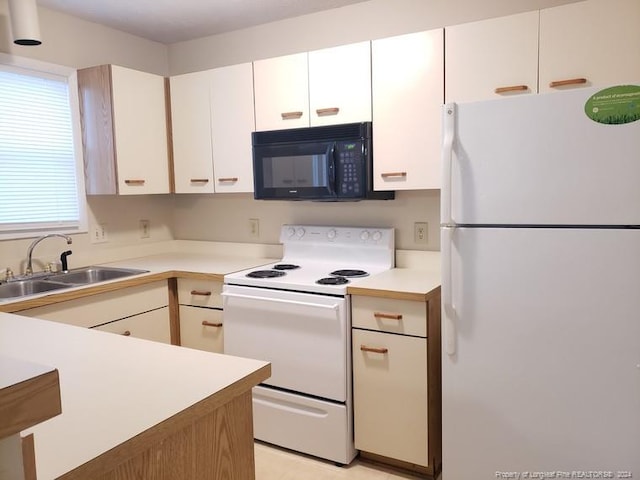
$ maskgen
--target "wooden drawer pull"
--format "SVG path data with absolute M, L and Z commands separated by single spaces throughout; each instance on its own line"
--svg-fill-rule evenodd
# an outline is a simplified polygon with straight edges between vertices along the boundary
M 145 180 L 143 179 L 126 179 L 125 182 L 126 185 L 137 186 L 141 186 L 145 184 Z
M 513 86 L 499 87 L 494 90 L 495 94 L 500 94 L 519 91 L 525 91 L 529 90 L 528 86 L 526 85 L 515 85 Z
M 215 323 L 206 321 L 202 321 L 202 325 L 204 326 L 213 327 L 221 327 L 224 325 L 221 323 Z
M 125 336 L 131 336 L 131 332 L 127 330 L 125 331 L 120 335 Z
M 328 108 L 316 109 L 316 111 L 317 115 L 321 117 L 324 116 L 329 116 L 336 115 L 340 112 L 338 107 L 334 107 L 332 108 Z
M 364 346 L 366 345 L 361 345 L 360 348 L 361 351 L 368 352 L 383 354 L 384 354 L 388 353 L 388 349 L 383 347 L 384 348 L 379 348 Z
M 388 178 L 401 177 L 403 178 L 407 176 L 407 172 L 388 172 L 386 173 L 382 173 L 381 176 L 383 178 Z
M 373 316 L 377 319 L 382 319 L 380 318 L 387 319 L 398 320 L 402 320 L 403 316 L 402 314 L 391 314 L 378 312 L 374 312 Z
M 190 291 L 191 295 L 202 296 L 211 296 L 213 292 L 209 291 L 205 291 L 195 290 Z
M 225 177 L 221 178 L 218 178 L 218 182 L 222 183 L 225 182 L 236 182 L 238 181 L 238 177 Z
M 549 87 L 551 88 L 555 88 L 565 86 L 585 84 L 587 83 L 587 79 L 585 78 L 575 78 L 573 79 L 565 79 L 567 80 L 554 81 L 550 82 Z
M 203 178 L 201 179 L 191 179 L 190 182 L 193 183 L 208 183 L 209 181 L 209 179 Z
M 302 117 L 303 113 L 302 111 L 296 111 L 292 112 L 285 112 L 281 113 L 281 116 L 283 120 L 287 120 L 298 119 Z

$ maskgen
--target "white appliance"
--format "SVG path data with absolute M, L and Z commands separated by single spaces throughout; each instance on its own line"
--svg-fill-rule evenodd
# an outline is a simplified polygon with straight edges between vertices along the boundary
M 353 438 L 351 335 L 350 304 L 347 288 L 362 278 L 392 268 L 394 264 L 394 230 L 390 228 L 368 228 L 286 225 L 281 230 L 280 240 L 283 245 L 283 258 L 277 263 L 226 275 L 224 279 L 223 303 L 225 328 L 224 349 L 226 354 L 271 361 L 272 376 L 253 391 L 254 437 L 260 440 L 343 464 L 351 463 L 356 454 Z
M 587 116 L 599 108 L 586 102 L 602 97 L 602 108 L 620 108 L 599 93 L 601 89 L 584 89 L 484 102 L 444 105 L 443 182 L 442 194 L 443 328 L 442 396 L 443 423 L 443 480 L 480 480 L 500 478 L 640 478 L 640 121 L 616 125 L 599 124 Z M 626 109 L 638 111 L 640 94 L 628 95 Z

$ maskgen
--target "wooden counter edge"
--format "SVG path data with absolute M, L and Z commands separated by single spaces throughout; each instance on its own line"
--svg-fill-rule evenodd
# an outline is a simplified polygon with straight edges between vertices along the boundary
M 355 295 L 401 300 L 422 301 L 420 302 L 428 301 L 440 295 L 441 286 L 438 286 L 427 292 L 413 292 L 385 289 L 377 289 L 353 286 L 355 287 L 348 287 L 347 292 L 348 294 Z

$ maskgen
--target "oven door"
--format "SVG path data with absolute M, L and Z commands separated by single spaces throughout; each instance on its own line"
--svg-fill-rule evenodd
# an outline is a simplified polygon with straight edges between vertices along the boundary
M 226 354 L 271 361 L 272 374 L 265 384 L 280 388 L 345 403 L 347 396 L 347 380 L 349 337 L 349 308 L 347 298 L 231 285 L 225 285 L 223 294 L 224 330 L 224 350 Z

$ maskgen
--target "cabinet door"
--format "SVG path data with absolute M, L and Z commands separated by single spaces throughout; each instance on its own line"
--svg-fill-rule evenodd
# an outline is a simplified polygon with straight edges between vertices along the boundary
M 173 155 L 175 186 L 175 193 L 214 193 L 213 164 L 211 137 L 211 119 L 210 104 L 211 70 L 170 77 L 170 87 Z
M 213 156 L 216 193 L 235 192 L 253 192 L 252 148 L 251 135 L 255 128 L 254 117 L 253 82 L 253 72 L 251 62 L 212 70 L 211 80 L 211 131 L 210 135 L 213 147 Z
M 297 54 L 256 61 L 254 63 L 255 118 L 257 131 L 283 129 L 309 126 L 308 65 L 308 53 Z
M 352 338 L 353 351 L 354 431 L 356 449 L 423 466 L 428 466 L 427 381 L 427 339 L 354 329 Z
M 443 29 L 429 31 L 372 41 L 372 80 L 373 112 L 374 190 L 403 190 L 440 188 L 441 109 L 444 96 Z
M 508 95 L 537 93 L 538 72 L 538 33 L 539 13 L 535 11 L 525 13 L 458 25 L 445 28 L 445 43 L 446 47 L 445 62 L 445 89 L 447 102 L 464 102 L 490 99 Z
M 95 327 L 93 329 L 128 336 L 170 344 L 171 342 L 170 335 L 169 316 L 168 307 L 164 307 L 155 310 L 136 315 Z
M 540 93 L 569 87 L 614 84 L 618 83 L 637 82 L 640 77 L 640 55 L 638 51 L 640 43 L 640 2 L 636 0 L 591 0 L 547 9 L 540 10 Z M 560 82 L 574 79 L 585 79 L 586 83 L 570 84 L 565 87 L 552 87 L 552 82 Z
M 118 180 L 118 190 L 120 194 L 152 194 L 169 193 L 169 173 L 165 99 L 165 78 L 160 76 L 112 65 L 112 84 L 114 135 Z
M 314 126 L 371 121 L 371 59 L 370 42 L 359 43 L 309 52 L 309 87 L 310 125 Z
M 218 353 L 224 353 L 223 341 L 224 339 L 223 332 L 223 311 L 215 309 L 204 308 L 181 305 L 179 308 L 180 314 L 180 330 L 181 346 Z

